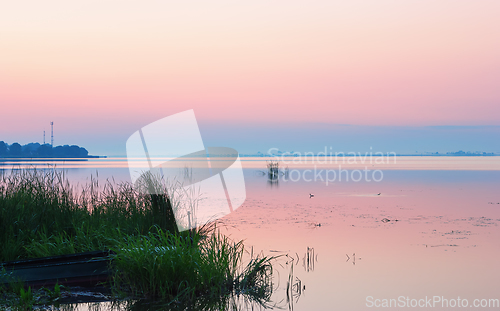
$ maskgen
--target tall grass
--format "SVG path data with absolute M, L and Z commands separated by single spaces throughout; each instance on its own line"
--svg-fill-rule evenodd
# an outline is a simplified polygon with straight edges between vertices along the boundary
M 174 231 L 175 220 L 168 222 L 160 214 L 160 209 L 154 206 L 170 204 L 167 197 L 153 196 L 136 191 L 130 183 L 113 184 L 109 181 L 100 190 L 96 180 L 85 186 L 78 192 L 73 188 L 63 174 L 52 169 L 48 170 L 13 170 L 8 174 L 1 174 L 0 179 L 0 236 L 2 247 L 0 251 L 0 262 L 38 256 L 57 255 L 63 253 L 102 249 L 119 234 L 145 234 L 153 228 Z
M 203 238 L 197 234 L 193 237 L 182 237 L 160 230 L 142 238 L 130 237 L 121 242 L 115 250 L 116 254 L 113 262 L 116 267 L 115 287 L 130 292 L 139 297 L 160 298 L 164 300 L 195 301 L 197 297 L 202 296 L 206 299 L 211 299 L 234 293 L 242 293 L 268 300 L 272 291 L 272 283 L 270 277 L 272 273 L 271 258 L 262 257 L 252 258 L 247 265 L 242 265 L 244 250 L 242 242 L 233 242 L 215 231 L 209 236 Z
M 267 301 L 272 291 L 272 258 L 262 257 L 251 258 L 247 264 L 243 264 L 244 247 L 242 242 L 234 242 L 219 233 L 214 224 L 208 224 L 200 228 L 178 233 L 172 208 L 179 202 L 174 202 L 170 196 L 156 192 L 152 195 L 137 190 L 129 183 L 114 184 L 108 181 L 101 189 L 95 179 L 78 191 L 72 187 L 63 174 L 52 169 L 46 170 L 15 170 L 0 176 L 0 256 L 0 261 L 4 261 L 98 250 L 114 250 L 112 267 L 114 272 L 113 285 L 116 290 L 141 298 L 151 298 L 172 301 L 198 301 L 200 297 L 211 299 L 236 293 L 246 294 Z

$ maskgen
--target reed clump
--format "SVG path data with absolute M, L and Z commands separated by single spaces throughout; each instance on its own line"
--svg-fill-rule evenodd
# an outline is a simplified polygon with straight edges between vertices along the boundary
M 246 266 L 242 265 L 244 250 L 243 242 L 234 242 L 216 232 L 204 237 L 197 233 L 193 236 L 187 238 L 165 232 L 160 229 L 156 232 L 151 232 L 146 236 L 140 238 L 134 237 L 128 237 L 118 244 L 113 262 L 116 267 L 116 274 L 114 278 L 115 288 L 130 293 L 135 296 L 159 299 L 171 301 L 196 301 L 199 296 L 209 300 L 232 294 L 246 294 L 266 300 L 270 299 L 272 288 L 271 276 L 272 272 L 271 258 L 262 257 L 252 258 Z
M 172 206 L 177 206 L 168 195 L 153 195 L 138 191 L 129 183 L 116 184 L 108 182 L 101 188 L 96 180 L 78 190 L 69 183 L 64 174 L 53 169 L 15 169 L 8 173 L 0 173 L 0 253 L 0 261 L 6 261 L 98 250 L 113 250 L 112 267 L 114 275 L 111 285 L 116 291 L 138 298 L 151 298 L 172 301 L 194 301 L 202 297 L 219 297 L 234 294 L 248 294 L 265 300 L 269 299 L 272 289 L 272 258 L 264 257 L 251 258 L 247 264 L 243 264 L 244 247 L 242 242 L 235 242 L 220 234 L 213 223 L 188 231 L 178 232 L 172 212 Z
M 52 170 L 27 169 L 13 170 L 7 174 L 3 173 L 0 178 L 0 242 L 3 246 L 0 250 L 0 261 L 5 261 L 94 250 L 104 250 L 118 235 L 127 234 L 147 233 L 151 228 L 158 227 L 165 229 L 165 225 L 152 207 L 154 203 L 149 195 L 135 191 L 131 184 L 123 183 L 116 185 L 108 181 L 101 189 L 94 178 L 77 192 L 65 177 L 63 172 Z

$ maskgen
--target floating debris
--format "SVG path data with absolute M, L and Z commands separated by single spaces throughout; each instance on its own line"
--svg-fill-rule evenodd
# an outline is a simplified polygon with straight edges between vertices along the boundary
M 381 221 L 385 223 L 389 222 L 393 221 L 391 222 L 396 222 L 400 221 L 399 219 L 395 219 L 391 220 L 387 218 L 383 218 Z
M 439 245 L 432 245 L 429 247 L 457 247 L 460 245 L 454 244 L 443 244 Z

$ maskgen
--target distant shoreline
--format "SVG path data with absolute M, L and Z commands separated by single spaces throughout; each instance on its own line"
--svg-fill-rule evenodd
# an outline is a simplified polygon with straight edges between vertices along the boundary
M 240 154 L 239 157 L 255 157 L 268 158 L 283 157 L 287 158 L 302 157 L 361 157 L 370 156 L 370 154 L 367 155 L 363 154 L 355 154 L 357 155 L 349 154 L 337 154 L 339 155 L 331 154 L 332 155 L 317 154 L 311 155 L 313 154 L 289 155 L 245 155 Z M 460 155 L 462 154 L 457 155 L 449 154 L 393 154 L 395 155 L 390 155 L 391 157 L 396 156 L 401 157 L 493 157 L 500 156 L 500 154 L 489 154 L 485 155 L 479 154 L 468 154 Z M 383 157 L 381 156 L 387 157 L 386 153 L 385 155 L 377 155 L 373 154 L 372 156 Z

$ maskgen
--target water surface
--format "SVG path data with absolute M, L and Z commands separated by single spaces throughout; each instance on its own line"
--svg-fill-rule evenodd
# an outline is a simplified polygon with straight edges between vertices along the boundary
M 281 165 L 295 171 L 295 176 L 308 176 L 307 181 L 302 178 L 269 180 L 266 174 L 266 158 L 242 158 L 248 198 L 239 209 L 222 219 L 225 226 L 222 230 L 235 239 L 244 239 L 246 248 L 269 255 L 284 255 L 276 263 L 276 290 L 272 301 L 276 306 L 296 310 L 366 310 L 374 299 L 417 299 L 439 297 L 450 300 L 467 299 L 469 306 L 477 299 L 500 299 L 500 270 L 497 265 L 500 254 L 500 157 L 398 157 L 396 163 L 361 163 L 360 159 L 355 163 L 290 161 Z M 56 169 L 65 170 L 72 183 L 85 183 L 92 177 L 101 180 L 129 181 L 126 159 L 114 158 L 74 162 L 56 162 Z M 329 182 L 312 177 L 314 169 L 355 171 L 366 169 L 382 171 L 383 177 L 379 182 L 362 180 L 356 181 L 343 179 Z M 36 166 L 48 169 L 45 162 L 20 162 L 20 166 Z M 287 288 L 286 284 L 293 264 L 293 287 Z M 433 309 L 439 309 L 444 303 L 437 303 Z M 294 301 L 287 300 L 287 289 Z M 81 305 L 80 310 L 86 310 L 89 306 Z M 3 168 L 9 168 L 10 163 L 4 163 Z

